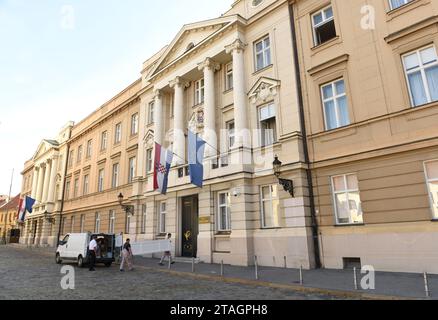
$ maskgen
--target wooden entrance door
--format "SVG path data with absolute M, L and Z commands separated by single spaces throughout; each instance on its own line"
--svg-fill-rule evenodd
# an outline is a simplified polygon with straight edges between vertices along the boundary
M 198 224 L 198 195 L 194 196 L 184 197 L 182 200 L 182 257 L 196 257 L 197 253 L 197 240 L 199 231 Z

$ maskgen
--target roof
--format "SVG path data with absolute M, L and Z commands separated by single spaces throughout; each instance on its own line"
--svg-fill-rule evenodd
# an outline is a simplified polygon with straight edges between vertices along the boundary
M 54 140 L 50 140 L 46 139 L 43 141 L 49 142 L 47 143 L 51 144 L 55 146 L 59 146 L 59 145 L 58 141 Z
M 6 211 L 16 209 L 18 209 L 20 198 L 20 194 L 19 194 L 10 201 L 3 206 L 1 208 L 2 211 Z

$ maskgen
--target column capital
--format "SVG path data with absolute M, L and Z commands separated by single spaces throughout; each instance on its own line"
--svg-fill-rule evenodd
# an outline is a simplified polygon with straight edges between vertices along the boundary
M 210 58 L 206 58 L 204 61 L 198 64 L 198 69 L 201 71 L 205 70 L 205 68 L 207 68 L 214 71 L 219 71 L 220 69 L 220 64 Z
M 154 99 L 161 99 L 163 94 L 162 89 L 155 89 L 154 92 Z
M 234 42 L 229 45 L 225 46 L 226 52 L 228 54 L 233 53 L 233 51 L 237 51 L 237 53 L 243 52 L 247 46 L 242 40 L 238 39 L 237 38 Z
M 170 81 L 169 84 L 171 88 L 180 87 L 186 88 L 190 87 L 190 82 L 187 80 L 183 78 L 178 76 L 173 80 Z

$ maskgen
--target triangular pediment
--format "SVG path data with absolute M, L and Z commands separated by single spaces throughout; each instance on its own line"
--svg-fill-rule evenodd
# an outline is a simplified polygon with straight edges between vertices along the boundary
M 198 47 L 207 40 L 234 22 L 243 20 L 242 18 L 236 15 L 237 16 L 228 16 L 210 20 L 185 25 L 176 36 L 164 52 L 151 73 L 151 77 L 167 66 Z
M 144 140 L 145 145 L 147 149 L 155 147 L 154 146 L 154 131 L 150 129 L 149 129 L 145 135 L 143 140 Z
M 248 93 L 248 97 L 250 98 L 253 103 L 260 102 L 266 102 L 273 99 L 277 94 L 282 81 L 265 77 L 260 77 L 256 82 Z
M 50 140 L 43 140 L 39 145 L 32 159 L 34 160 L 39 158 L 46 153 L 51 149 L 55 148 L 59 145 L 58 144 L 56 141 Z

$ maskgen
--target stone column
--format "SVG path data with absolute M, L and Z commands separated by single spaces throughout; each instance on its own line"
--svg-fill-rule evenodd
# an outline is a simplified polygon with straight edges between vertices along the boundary
M 232 54 L 233 58 L 233 80 L 234 102 L 235 131 L 236 135 L 234 148 L 245 147 L 250 147 L 250 135 L 248 123 L 247 104 L 246 82 L 244 58 L 244 50 L 246 46 L 240 39 L 236 39 L 232 44 L 226 47 L 226 52 Z
M 39 168 L 35 167 L 33 172 L 32 183 L 31 197 L 34 199 L 36 198 L 37 189 L 38 181 L 38 169 Z
M 52 160 L 51 171 L 49 181 L 49 187 L 48 191 L 47 202 L 53 204 L 55 201 L 56 182 L 58 163 L 58 156 L 55 156 Z
M 186 147 L 184 127 L 185 127 L 184 118 L 184 90 L 189 86 L 189 82 L 186 81 L 179 77 L 176 78 L 176 79 L 170 82 L 170 87 L 175 89 L 174 106 L 174 120 L 173 147 L 173 151 L 177 156 L 175 162 L 178 166 L 179 165 L 185 164 L 186 156 Z
M 220 70 L 220 65 L 208 57 L 205 61 L 199 64 L 199 70 L 204 71 L 205 98 L 204 103 L 204 139 L 207 143 L 205 149 L 205 157 L 211 157 L 217 155 L 217 143 L 216 120 L 215 84 L 214 77 L 215 71 Z
M 48 192 L 50 184 L 50 177 L 52 165 L 52 163 L 49 159 L 46 163 L 46 167 L 44 177 L 43 189 L 42 198 L 42 203 L 46 204 L 48 199 Z
M 40 204 L 42 202 L 42 198 L 43 188 L 44 178 L 45 166 L 44 168 L 41 164 L 38 171 L 38 182 L 37 186 L 36 201 L 37 199 Z
M 154 117 L 155 122 L 154 127 L 155 125 L 155 130 L 154 134 L 155 142 L 161 145 L 163 144 L 163 137 L 164 133 L 163 128 L 164 130 L 163 121 L 163 99 L 161 90 L 156 90 L 155 92 Z

